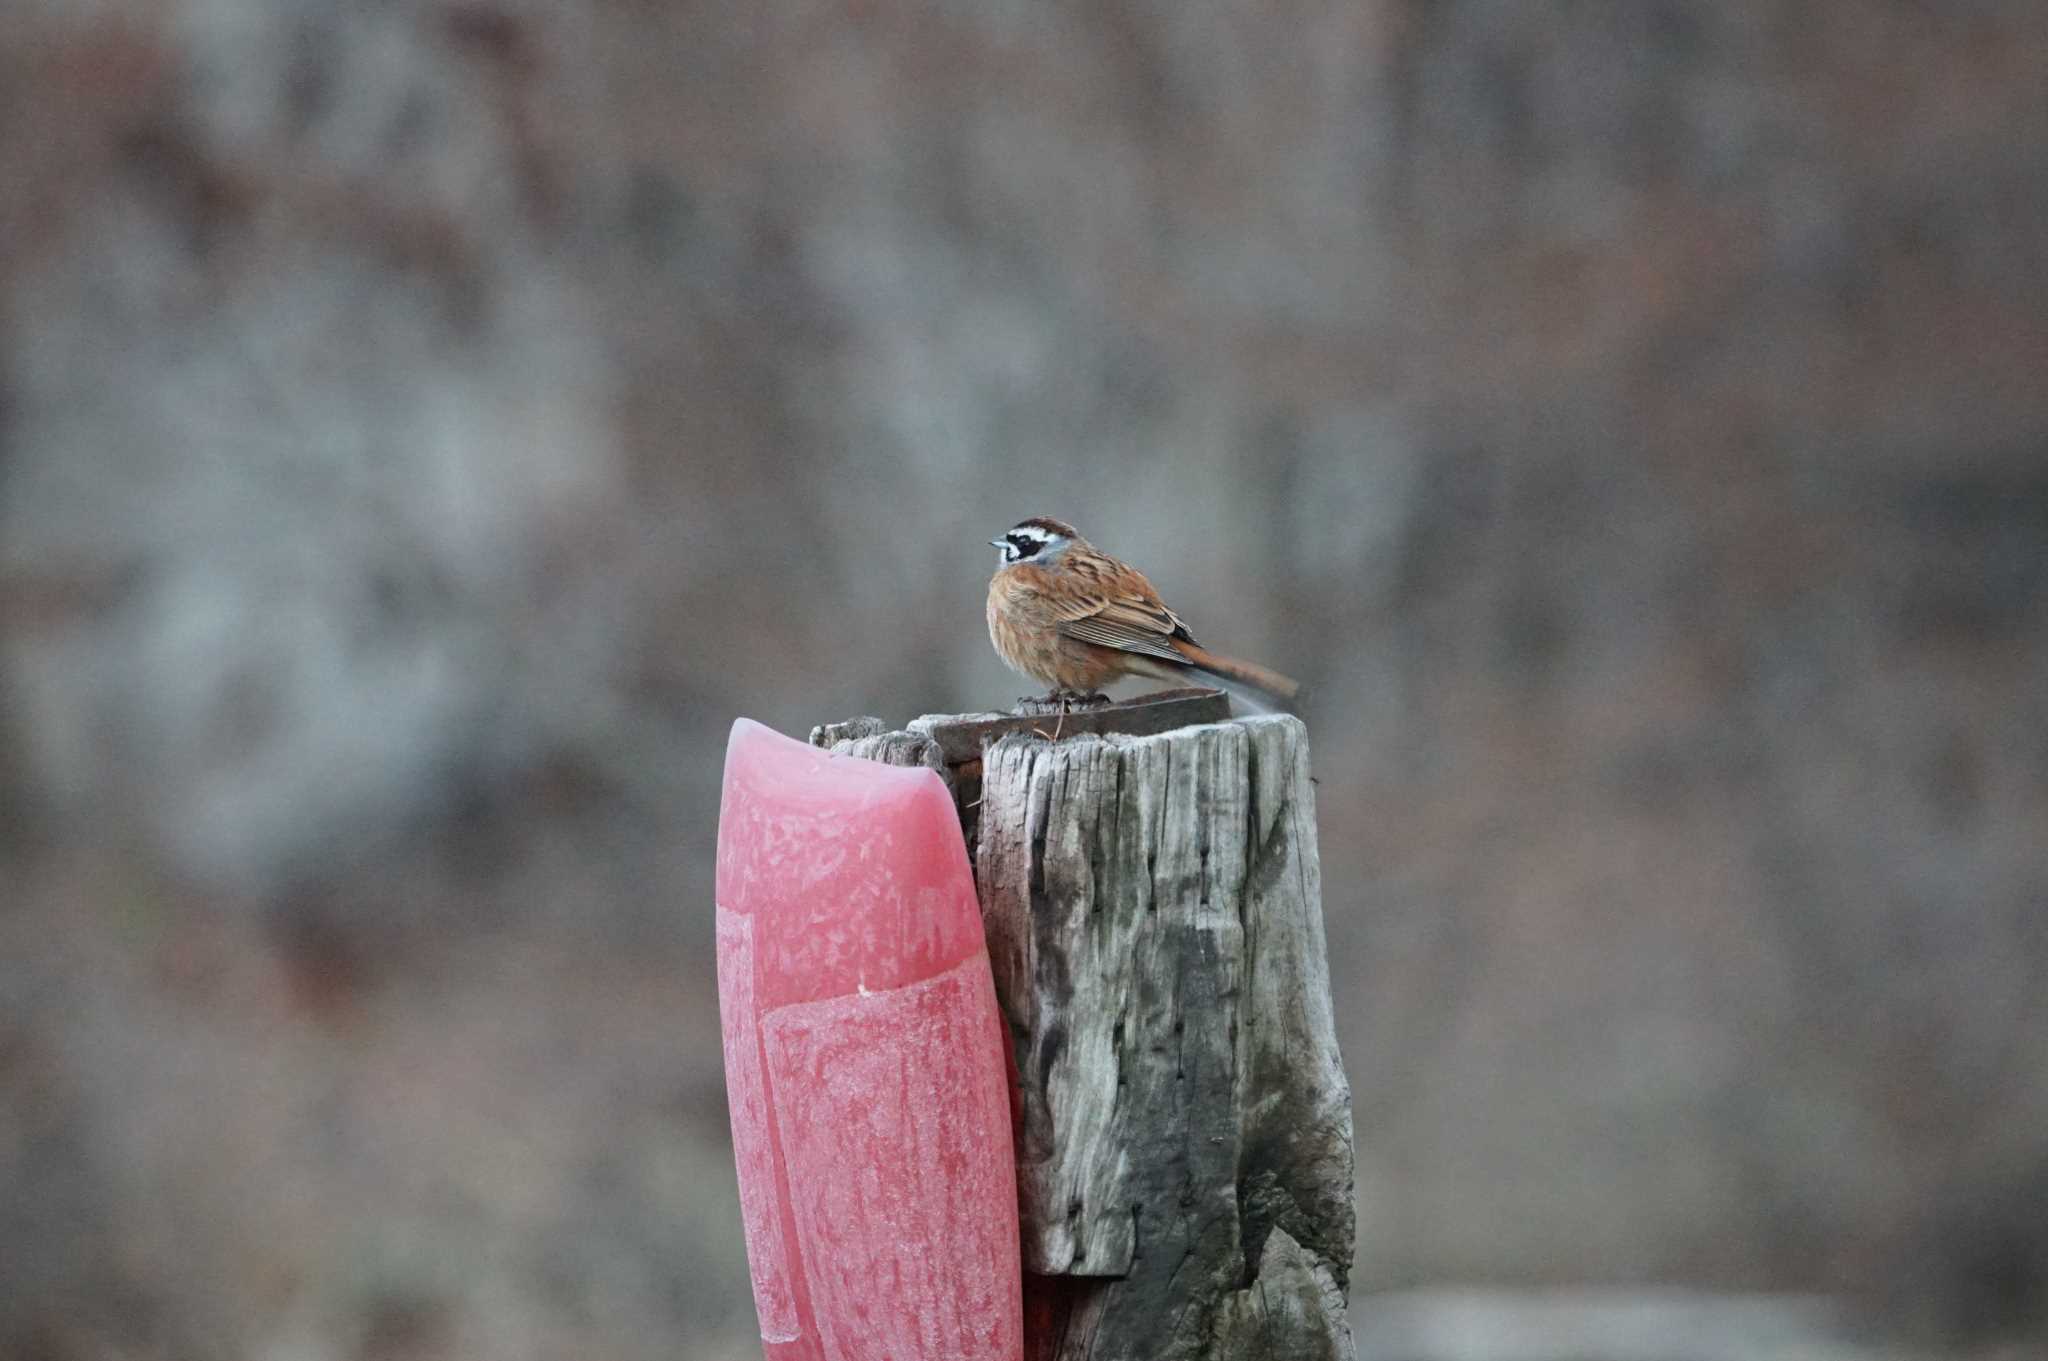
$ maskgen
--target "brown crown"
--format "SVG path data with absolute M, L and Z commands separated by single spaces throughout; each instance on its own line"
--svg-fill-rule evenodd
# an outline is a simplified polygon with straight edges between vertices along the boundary
M 1076 539 L 1080 537 L 1077 530 L 1065 522 L 1049 517 L 1040 516 L 1026 519 L 1013 526 L 1013 529 L 1036 528 L 1071 539 Z

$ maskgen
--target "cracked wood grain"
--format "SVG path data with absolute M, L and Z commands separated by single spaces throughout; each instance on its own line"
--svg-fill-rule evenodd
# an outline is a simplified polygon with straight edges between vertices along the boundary
M 979 753 L 978 816 L 967 822 L 999 1002 L 1009 1028 L 1023 1095 L 1017 1170 L 1034 1361 L 1263 1357 L 1327 1359 L 1351 1354 L 1345 1304 L 1354 1225 L 1350 1099 L 1334 1038 L 1306 731 L 1297 718 L 1276 714 L 1142 735 L 1096 732 L 1049 742 L 1026 731 L 996 731 Z M 925 740 L 944 720 L 924 719 L 917 733 L 852 732 L 836 749 L 917 765 L 936 759 Z M 956 772 L 972 764 L 967 750 L 938 751 Z

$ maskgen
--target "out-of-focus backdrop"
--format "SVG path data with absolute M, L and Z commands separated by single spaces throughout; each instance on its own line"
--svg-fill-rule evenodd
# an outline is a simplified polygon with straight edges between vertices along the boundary
M 2048 1345 L 2048 15 L 2040 0 L 1671 0 L 1624 6 L 1401 0 L 1325 3 L 658 4 L 651 0 L 16 1 L 0 13 L 0 1355 L 31 1359 L 718 1358 L 757 1356 L 726 1136 L 709 941 L 717 779 L 727 725 L 999 707 L 1025 691 L 985 642 L 986 540 L 1026 514 L 1056 513 L 1145 569 L 1204 639 L 1311 683 L 1329 935 L 1358 1133 L 1362 1223 L 1353 1307 L 1371 1356 L 1516 1356 L 1581 1299 L 1575 1357 L 1760 1356 L 1685 1302 L 1823 1295 L 1842 1336 L 1961 1355 Z

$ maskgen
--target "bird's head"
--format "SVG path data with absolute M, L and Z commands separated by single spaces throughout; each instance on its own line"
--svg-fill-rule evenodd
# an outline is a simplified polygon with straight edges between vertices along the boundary
M 1055 556 L 1069 545 L 1080 540 L 1078 532 L 1071 526 L 1061 521 L 1047 517 L 1033 517 L 1020 522 L 1000 537 L 989 542 L 1000 550 L 1003 566 L 1032 560 L 1043 561 Z

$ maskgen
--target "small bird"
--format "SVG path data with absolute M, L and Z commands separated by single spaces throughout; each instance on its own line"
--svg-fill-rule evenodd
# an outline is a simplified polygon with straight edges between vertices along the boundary
M 1265 706 L 1290 704 L 1300 692 L 1296 682 L 1269 669 L 1204 650 L 1140 571 L 1090 545 L 1072 526 L 1050 517 L 1025 519 L 990 544 L 1001 551 L 1001 562 L 988 587 L 987 620 L 994 648 L 1010 667 L 1052 688 L 1051 697 L 1064 701 L 1098 693 L 1104 685 L 1129 675 L 1175 682 L 1199 678 L 1217 682 L 1233 693 Z

